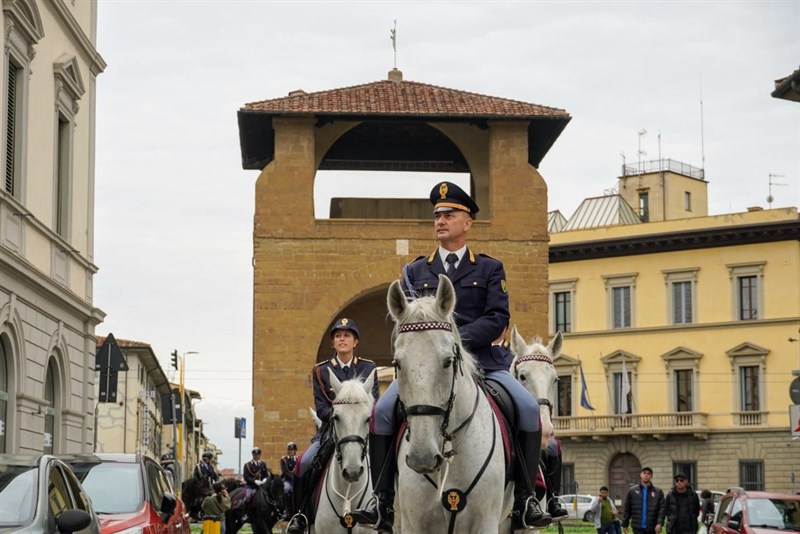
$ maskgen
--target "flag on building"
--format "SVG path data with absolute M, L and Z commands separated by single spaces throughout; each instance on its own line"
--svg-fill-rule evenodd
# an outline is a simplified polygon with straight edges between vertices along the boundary
M 590 404 L 587 386 L 582 365 L 579 359 L 579 366 L 581 378 L 581 400 L 580 402 L 582 407 L 589 410 L 595 410 Z
M 629 412 L 628 400 L 628 396 L 631 390 L 627 372 L 625 360 L 623 360 L 622 365 L 621 389 L 620 396 L 620 413 L 625 414 Z

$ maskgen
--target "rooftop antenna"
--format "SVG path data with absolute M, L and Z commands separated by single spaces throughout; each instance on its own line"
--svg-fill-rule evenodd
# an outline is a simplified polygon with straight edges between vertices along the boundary
M 642 139 L 647 133 L 647 129 L 641 129 L 638 133 L 639 138 L 638 141 L 638 159 L 639 173 L 643 175 L 642 160 L 642 155 L 646 155 L 648 153 L 642 147 Z
M 773 182 L 773 178 L 785 177 L 786 176 L 781 174 L 777 174 L 769 173 L 769 192 L 766 200 L 767 200 L 770 209 L 771 209 L 771 205 L 774 199 L 772 192 L 772 186 L 787 186 L 788 184 L 783 183 Z
M 397 22 L 395 18 L 394 25 L 392 29 L 390 29 L 390 38 L 392 42 L 393 51 L 394 55 L 394 59 L 393 68 L 396 69 L 397 67 L 397 34 L 396 36 L 397 28 Z
M 702 79 L 702 72 L 700 78 L 700 116 L 701 138 L 701 169 L 705 170 L 704 142 L 704 125 L 703 102 Z

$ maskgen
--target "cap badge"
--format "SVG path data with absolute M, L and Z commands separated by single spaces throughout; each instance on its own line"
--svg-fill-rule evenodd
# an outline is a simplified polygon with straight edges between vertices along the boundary
M 440 196 L 442 200 L 447 199 L 448 187 L 447 183 L 443 183 L 440 185 L 439 190 Z
M 347 326 L 347 325 L 349 321 L 347 318 L 344 318 L 340 321 L 343 326 Z

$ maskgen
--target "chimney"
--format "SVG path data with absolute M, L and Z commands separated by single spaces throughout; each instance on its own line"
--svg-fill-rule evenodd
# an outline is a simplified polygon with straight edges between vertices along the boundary
M 747 207 L 747 211 L 750 212 L 763 211 L 763 207 L 759 206 L 750 206 L 752 207 Z
M 396 68 L 394 68 L 388 72 L 388 80 L 390 81 L 397 82 L 401 82 L 403 79 L 402 71 L 401 71 Z
M 293 97 L 296 96 L 303 96 L 307 94 L 304 90 L 300 89 L 295 89 L 297 90 L 290 91 L 288 95 L 289 96 Z

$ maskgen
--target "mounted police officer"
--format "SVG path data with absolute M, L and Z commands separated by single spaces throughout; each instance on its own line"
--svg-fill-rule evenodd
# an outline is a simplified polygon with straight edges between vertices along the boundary
M 287 528 L 289 534 L 300 534 L 306 532 L 309 525 L 308 510 L 312 494 L 319 476 L 327 463 L 334 449 L 332 438 L 329 431 L 335 393 L 330 383 L 329 370 L 341 381 L 357 378 L 366 380 L 376 367 L 374 361 L 356 357 L 354 352 L 359 342 L 360 334 L 357 324 L 351 318 L 340 318 L 334 323 L 330 334 L 335 355 L 329 360 L 319 363 L 313 368 L 312 377 L 315 407 L 318 416 L 322 423 L 310 446 L 302 455 L 299 463 L 300 467 L 293 486 L 293 516 Z M 374 398 L 378 398 L 378 381 L 375 380 L 372 393 Z
M 538 402 L 512 377 L 505 362 L 498 362 L 492 355 L 492 343 L 501 336 L 508 323 L 510 315 L 506 278 L 502 262 L 485 254 L 477 254 L 467 246 L 466 239 L 479 208 L 473 199 L 457 185 L 444 181 L 433 187 L 429 198 L 434 207 L 434 228 L 439 247 L 428 256 L 422 256 L 405 266 L 402 273 L 402 284 L 409 298 L 436 294 L 439 274 L 446 274 L 452 281 L 456 294 L 455 320 L 462 340 L 488 378 L 507 391 L 514 400 L 517 416 L 517 451 L 516 455 L 514 521 L 515 529 L 547 526 L 552 518 L 540 509 L 534 493 L 541 443 Z M 394 480 L 396 465 L 394 446 L 396 429 L 395 408 L 398 398 L 397 384 L 395 380 L 377 403 L 373 418 L 374 431 L 369 436 L 370 465 L 375 492 L 367 507 L 350 513 L 357 523 L 371 525 L 380 532 L 391 532 L 393 521 Z
M 258 447 L 256 447 L 251 451 L 252 459 L 245 464 L 243 468 L 243 477 L 248 488 L 255 490 L 269 478 L 269 471 L 265 462 L 261 461 L 262 450 Z
M 214 456 L 214 454 L 210 451 L 205 451 L 202 455 L 202 460 L 194 467 L 193 475 L 196 479 L 208 482 L 209 489 L 211 488 L 215 482 L 219 482 L 219 476 L 211 462 Z
M 287 454 L 281 457 L 280 461 L 281 471 L 281 477 L 283 481 L 284 489 L 284 500 L 285 506 L 284 515 L 288 520 L 291 506 L 291 495 L 295 477 L 294 472 L 297 461 L 297 445 L 294 441 L 287 444 Z

